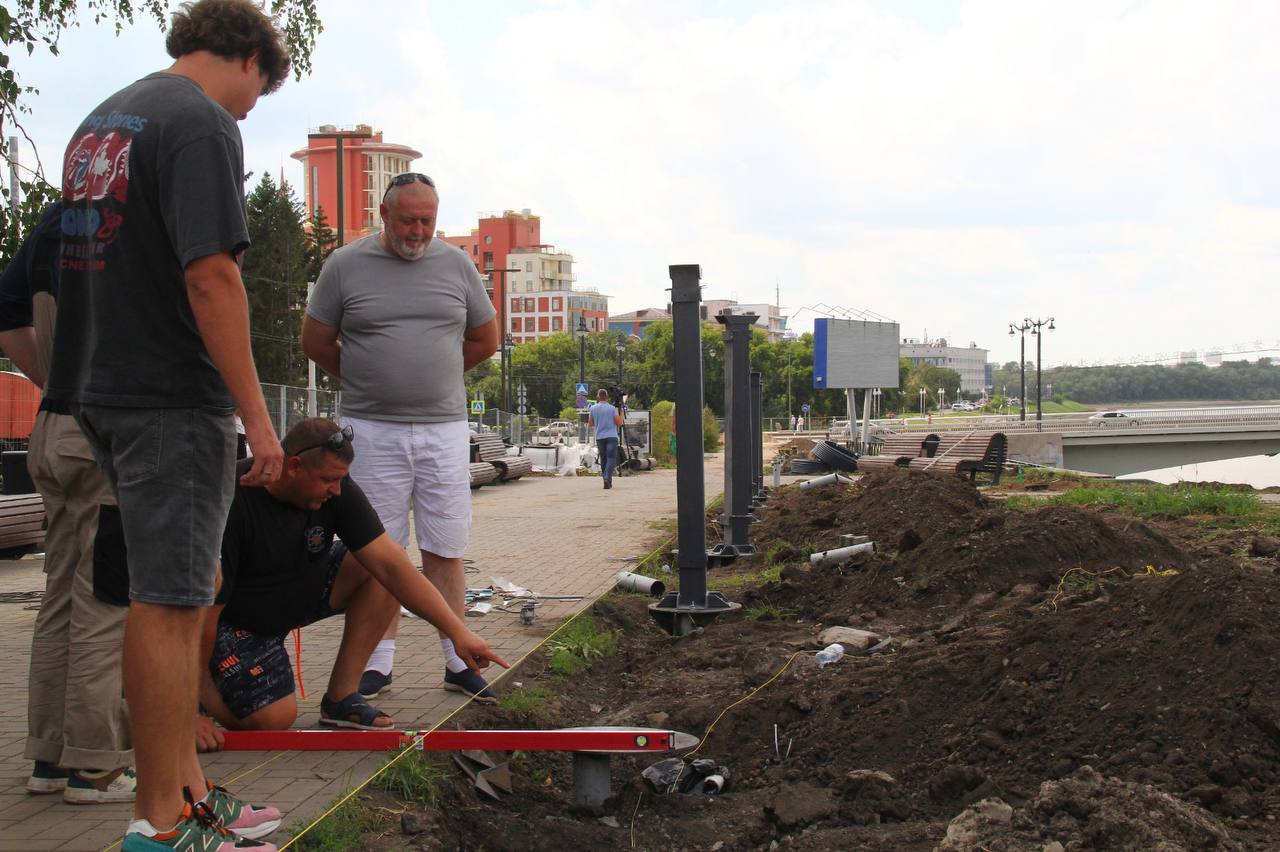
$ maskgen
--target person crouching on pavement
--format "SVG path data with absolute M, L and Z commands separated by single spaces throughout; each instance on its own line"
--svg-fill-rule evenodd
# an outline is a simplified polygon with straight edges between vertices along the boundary
M 311 418 L 297 423 L 282 440 L 286 460 L 279 480 L 261 487 L 237 486 L 222 543 L 222 588 L 206 622 L 202 652 L 209 668 L 201 689 L 201 703 L 218 722 L 228 729 L 288 729 L 297 717 L 293 670 L 283 643 L 290 630 L 345 613 L 344 633 L 321 706 L 321 726 L 367 729 L 390 728 L 394 720 L 371 705 L 357 690 L 364 664 L 402 605 L 448 635 L 466 665 L 478 670 L 493 662 L 507 666 L 451 609 L 434 586 L 410 563 L 405 550 L 389 538 L 363 492 L 347 475 L 354 456 L 351 427 L 342 428 L 329 419 Z

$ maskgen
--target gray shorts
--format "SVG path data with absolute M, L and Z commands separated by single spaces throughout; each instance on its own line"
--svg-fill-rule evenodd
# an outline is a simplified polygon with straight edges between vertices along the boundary
M 117 495 L 127 551 L 130 600 L 148 603 L 179 606 L 206 606 L 212 604 L 221 542 L 234 490 L 236 439 L 232 408 L 215 407 L 189 408 L 139 408 L 72 404 L 73 415 L 90 443 L 98 462 Z

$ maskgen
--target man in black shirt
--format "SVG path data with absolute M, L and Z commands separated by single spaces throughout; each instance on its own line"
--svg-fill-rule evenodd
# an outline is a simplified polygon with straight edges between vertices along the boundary
M 281 729 L 290 727 L 298 716 L 291 667 L 283 642 L 290 630 L 345 612 L 344 634 L 321 706 L 321 725 L 366 729 L 392 727 L 392 719 L 371 706 L 356 689 L 367 658 L 402 605 L 449 636 L 467 665 L 477 670 L 492 662 L 507 664 L 465 626 L 429 581 L 412 566 L 404 549 L 390 539 L 361 489 L 347 475 L 354 455 L 351 430 L 324 418 L 312 418 L 296 424 L 282 440 L 285 459 L 280 479 L 264 486 L 237 485 L 223 539 L 221 591 L 206 625 L 202 652 L 210 670 L 200 692 L 203 705 L 225 727 L 236 729 Z

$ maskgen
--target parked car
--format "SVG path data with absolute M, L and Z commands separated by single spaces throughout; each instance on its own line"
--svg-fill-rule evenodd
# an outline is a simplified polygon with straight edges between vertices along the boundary
M 1120 411 L 1103 411 L 1092 414 L 1088 419 L 1091 424 L 1097 427 L 1118 426 L 1126 426 L 1135 427 L 1140 425 L 1140 421 L 1130 415 Z
M 549 437 L 564 437 L 577 435 L 579 428 L 578 424 L 568 421 L 557 420 L 551 422 L 537 430 L 537 435 Z

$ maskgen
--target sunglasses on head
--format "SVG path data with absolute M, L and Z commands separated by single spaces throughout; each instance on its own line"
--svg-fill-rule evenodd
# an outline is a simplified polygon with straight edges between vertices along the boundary
M 322 442 L 310 445 L 291 454 L 297 456 L 314 449 L 326 448 L 336 453 L 341 451 L 346 444 L 352 441 L 354 433 L 352 427 L 348 425 L 343 427 L 338 431 L 332 434 Z
M 413 172 L 399 174 L 392 178 L 384 192 L 383 202 L 392 188 L 396 187 L 405 186 L 414 183 L 422 183 L 434 189 L 436 186 L 432 178 L 424 174 Z

